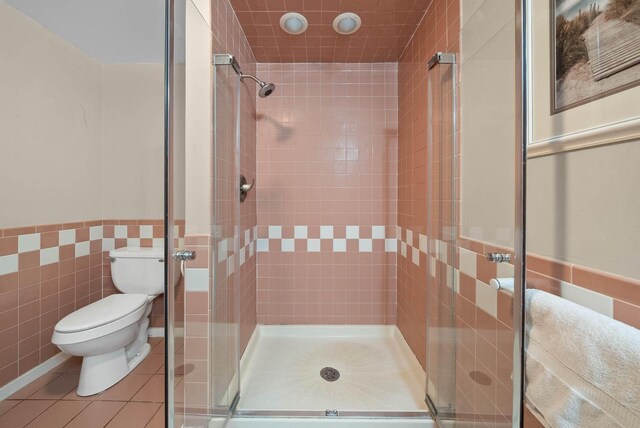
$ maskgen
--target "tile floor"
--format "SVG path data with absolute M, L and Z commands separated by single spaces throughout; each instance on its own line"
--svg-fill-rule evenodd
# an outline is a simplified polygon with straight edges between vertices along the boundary
M 270 326 L 258 327 L 242 360 L 242 392 L 238 410 L 273 410 L 322 411 L 329 409 L 348 411 L 388 412 L 393 411 L 428 412 L 424 401 L 425 387 L 425 373 L 395 326 Z M 320 369 L 329 366 L 340 370 L 340 378 L 334 382 L 325 381 L 320 375 Z
M 0 403 L 0 427 L 15 428 L 23 427 L 36 428 L 95 428 L 106 427 L 113 428 L 164 427 L 164 340 L 160 338 L 149 338 L 152 348 L 151 354 L 131 373 L 117 384 L 102 393 L 88 397 L 79 397 L 76 392 L 81 362 L 81 358 L 71 358 Z M 177 384 L 181 379 L 176 379 Z

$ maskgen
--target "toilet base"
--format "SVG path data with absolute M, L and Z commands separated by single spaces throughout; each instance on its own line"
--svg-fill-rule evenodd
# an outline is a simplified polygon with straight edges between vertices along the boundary
M 110 353 L 94 356 L 86 356 L 83 359 L 77 391 L 77 395 L 82 396 L 90 396 L 101 392 L 114 385 L 125 377 L 141 363 L 149 354 L 151 350 L 151 346 L 146 342 L 135 355 L 132 355 L 128 360 L 126 351 L 124 347 Z

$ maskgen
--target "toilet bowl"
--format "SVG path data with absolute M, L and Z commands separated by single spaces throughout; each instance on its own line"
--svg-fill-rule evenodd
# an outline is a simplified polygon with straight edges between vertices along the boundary
M 109 252 L 113 284 L 124 294 L 113 294 L 79 309 L 65 317 L 56 324 L 51 342 L 67 354 L 83 357 L 82 365 L 77 392 L 79 396 L 93 395 L 103 391 L 121 380 L 146 358 L 152 348 L 148 343 L 149 315 L 151 311 L 153 299 L 164 291 L 164 262 L 162 249 L 150 248 L 123 248 Z

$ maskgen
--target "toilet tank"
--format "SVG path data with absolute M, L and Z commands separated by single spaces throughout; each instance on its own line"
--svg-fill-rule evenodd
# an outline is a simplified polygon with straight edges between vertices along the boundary
M 151 296 L 155 296 L 164 293 L 164 248 L 148 248 L 126 247 L 109 251 L 111 274 L 112 279 L 116 288 L 123 293 L 145 294 Z

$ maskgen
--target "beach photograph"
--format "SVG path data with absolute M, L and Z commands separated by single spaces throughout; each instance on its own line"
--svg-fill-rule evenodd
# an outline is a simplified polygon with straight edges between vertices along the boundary
M 560 112 L 630 88 L 640 83 L 640 0 L 551 0 L 551 14 L 556 23 L 551 36 L 552 90 L 551 114 Z

